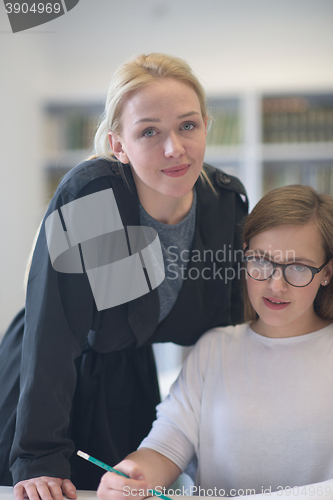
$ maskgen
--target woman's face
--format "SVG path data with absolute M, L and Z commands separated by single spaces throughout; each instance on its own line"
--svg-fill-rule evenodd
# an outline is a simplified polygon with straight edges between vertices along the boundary
M 321 284 L 325 287 L 325 280 L 329 282 L 332 275 L 332 262 L 329 262 L 322 271 L 315 275 L 311 283 L 304 287 L 294 287 L 286 282 L 278 267 L 272 277 L 265 281 L 257 281 L 247 276 L 247 288 L 250 301 L 259 318 L 253 326 L 256 332 L 270 337 L 285 337 L 294 336 L 317 330 L 323 326 L 323 320 L 315 314 L 313 303 Z M 260 233 L 250 240 L 249 249 L 250 255 L 254 253 L 274 262 L 284 264 L 291 262 L 296 262 L 318 268 L 326 261 L 323 247 L 321 234 L 315 223 L 311 222 L 303 225 L 284 225 Z
M 206 122 L 202 117 L 200 103 L 196 93 L 190 86 L 177 80 L 169 78 L 164 78 L 156 81 L 128 95 L 123 105 L 122 118 L 122 131 L 120 136 L 110 132 L 109 137 L 111 148 L 119 160 L 123 163 L 131 163 L 133 175 L 141 202 L 147 197 L 158 200 L 161 195 L 174 198 L 182 198 L 190 192 L 200 173 L 204 159 L 206 140 Z

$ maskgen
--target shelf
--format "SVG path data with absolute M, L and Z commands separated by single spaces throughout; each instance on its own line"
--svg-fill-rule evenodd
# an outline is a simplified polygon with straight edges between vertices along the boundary
M 295 162 L 265 162 L 263 170 L 263 186 L 264 192 L 267 192 L 274 188 L 292 184 L 302 184 L 311 186 L 319 192 L 333 195 L 333 157 L 329 160 L 315 160 L 317 161 L 306 160 Z
M 261 146 L 261 161 L 291 161 L 308 159 L 306 160 L 325 160 L 333 158 L 333 142 L 315 142 L 311 143 L 297 143 L 265 144 Z
M 205 157 L 206 161 L 211 162 L 225 163 L 232 162 L 238 162 L 242 155 L 243 151 L 243 147 L 240 145 L 231 145 L 229 146 L 207 146 L 206 151 Z
M 238 176 L 244 184 L 248 192 L 251 208 L 267 190 L 284 183 L 297 182 L 311 182 L 318 190 L 325 189 L 333 193 L 333 178 L 328 174 L 333 168 L 333 92 L 268 94 L 251 93 L 235 96 L 209 96 L 208 101 L 208 111 L 212 118 L 212 125 L 207 137 L 206 162 L 233 175 Z M 47 189 L 51 193 L 61 178 L 67 171 L 92 154 L 93 139 L 103 107 L 102 100 L 88 103 L 72 102 L 53 102 L 44 107 L 46 120 L 45 157 L 45 170 L 49 185 Z M 321 181 L 324 177 L 329 187 Z M 319 177 L 316 181 L 316 170 Z
M 46 135 L 45 139 L 47 151 L 55 153 L 64 150 L 79 150 L 92 149 L 95 132 L 97 128 L 99 119 L 103 111 L 103 106 L 101 102 L 94 102 L 86 104 L 80 103 L 63 103 L 50 103 L 44 107 L 45 116 L 47 117 L 46 124 Z

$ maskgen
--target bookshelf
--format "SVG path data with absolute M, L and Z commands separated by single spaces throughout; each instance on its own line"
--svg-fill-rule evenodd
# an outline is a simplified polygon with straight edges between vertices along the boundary
M 206 154 L 205 161 L 210 164 L 233 175 L 239 175 L 242 144 L 242 127 L 241 102 L 238 97 L 211 97 L 208 101 L 208 112 L 210 117 L 208 129 Z
M 45 160 L 46 187 L 48 200 L 50 199 L 56 189 L 59 182 L 65 173 L 92 154 L 93 148 L 93 141 L 100 117 L 104 108 L 104 103 L 99 101 L 94 102 L 54 102 L 44 105 L 45 126 L 44 130 Z
M 321 192 L 333 195 L 333 92 L 329 93 L 307 93 L 276 95 L 264 95 L 262 101 L 262 151 L 261 160 L 263 165 L 262 186 L 263 194 L 275 187 L 296 183 L 300 183 L 310 185 Z
M 262 143 L 267 144 L 296 143 L 300 144 L 309 143 L 322 143 L 333 142 L 333 93 L 331 94 L 305 94 L 273 96 L 264 96 L 262 103 L 262 112 L 263 116 L 262 127 Z
M 333 90 L 329 92 L 299 92 L 275 94 L 255 93 L 245 93 L 233 96 L 209 96 L 208 107 L 212 122 L 207 138 L 207 148 L 205 161 L 231 174 L 239 177 L 246 186 L 252 207 L 262 195 L 272 188 L 293 183 L 309 184 L 320 191 L 333 194 Z M 67 171 L 92 153 L 93 139 L 104 105 L 102 101 L 93 102 L 57 102 L 49 103 L 44 107 L 45 123 L 45 167 L 48 196 L 52 195 L 60 179 Z

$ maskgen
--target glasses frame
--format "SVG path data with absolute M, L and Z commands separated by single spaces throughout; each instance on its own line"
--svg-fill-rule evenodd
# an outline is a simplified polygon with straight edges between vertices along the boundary
M 279 264 L 274 262 L 270 260 L 267 260 L 273 267 L 272 273 L 267 278 L 263 279 L 259 279 L 252 277 L 249 273 L 247 269 L 247 262 L 250 260 L 258 259 L 258 257 L 252 255 L 250 256 L 244 256 L 244 260 L 246 263 L 246 271 L 249 277 L 257 281 L 266 281 L 271 278 L 274 274 L 277 268 L 282 268 L 282 272 L 284 280 L 291 286 L 301 288 L 308 286 L 313 280 L 315 275 L 319 273 L 328 263 L 332 259 L 327 259 L 323 265 L 318 268 L 311 266 L 294 262 L 286 264 Z M 294 285 L 288 281 L 285 274 L 285 270 L 289 267 L 296 264 L 298 264 L 303 266 L 310 270 L 312 274 L 311 280 L 305 285 Z

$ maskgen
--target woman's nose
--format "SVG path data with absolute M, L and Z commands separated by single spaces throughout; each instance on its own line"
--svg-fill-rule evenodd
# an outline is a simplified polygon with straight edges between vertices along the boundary
M 174 133 L 170 133 L 167 138 L 165 142 L 164 149 L 165 147 L 165 156 L 168 157 L 173 157 L 177 158 L 184 154 L 185 153 L 185 149 L 183 144 L 181 138 Z
M 268 284 L 271 290 L 275 292 L 285 291 L 287 289 L 287 285 L 288 285 L 284 278 L 283 273 L 281 268 L 275 268 L 275 269 L 270 279 Z

